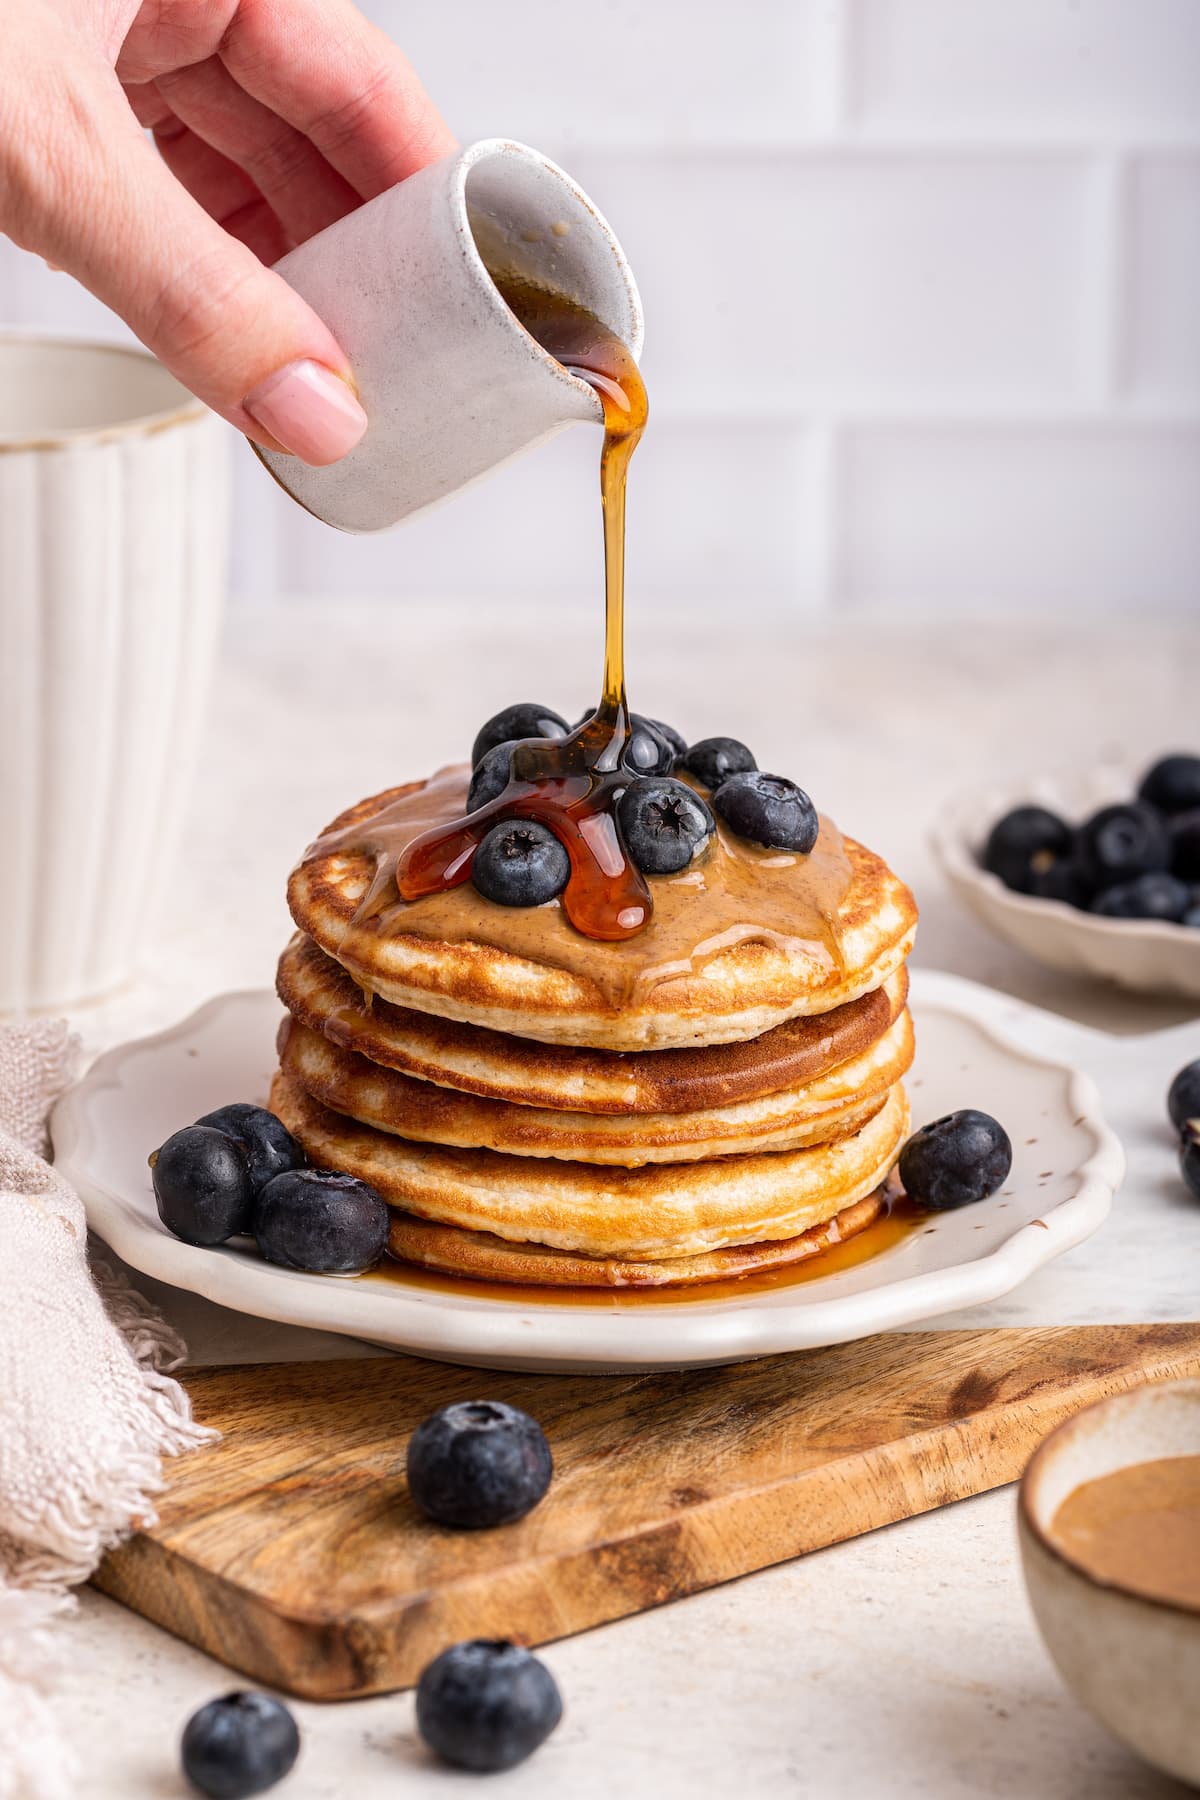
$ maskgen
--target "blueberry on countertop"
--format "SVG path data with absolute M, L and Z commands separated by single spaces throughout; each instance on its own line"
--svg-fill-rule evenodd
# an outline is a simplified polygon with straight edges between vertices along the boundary
M 1144 803 L 1108 805 L 1090 817 L 1079 829 L 1077 853 L 1082 867 L 1099 890 L 1136 879 L 1139 875 L 1167 870 L 1171 859 L 1171 842 L 1165 822 L 1154 808 Z
M 986 1199 L 1000 1188 L 1011 1170 L 1012 1146 L 1007 1133 L 994 1117 L 974 1109 L 964 1109 L 943 1117 L 919 1129 L 909 1138 L 900 1155 L 898 1166 L 901 1181 L 909 1197 L 923 1209 L 939 1211 L 951 1210 Z
M 1146 773 L 1138 789 L 1138 797 L 1168 816 L 1200 808 L 1200 755 L 1177 753 L 1161 758 Z
M 457 1528 L 479 1529 L 511 1523 L 525 1516 L 546 1494 L 553 1472 L 552 1452 L 543 1430 L 532 1417 L 507 1403 L 470 1400 L 446 1406 L 423 1420 L 411 1437 L 407 1453 L 407 1477 L 413 1501 L 434 1523 Z
M 668 778 L 636 778 L 623 792 L 617 805 L 617 820 L 623 842 L 637 868 L 647 874 L 672 874 L 686 867 L 711 838 L 716 826 L 710 809 L 696 792 L 684 783 Z
M 553 739 L 565 736 L 568 730 L 566 721 L 551 709 L 536 703 L 516 703 L 496 714 L 482 726 L 474 741 L 471 754 L 472 767 L 476 767 L 489 750 L 505 742 L 541 737 Z
M 418 1685 L 416 1701 L 417 1727 L 423 1739 L 444 1761 L 479 1773 L 513 1768 L 538 1748 L 561 1721 L 562 1703 L 556 1683 L 546 1666 L 526 1649 L 505 1641 L 473 1640 L 453 1646 L 436 1658 L 423 1672 Z
M 241 1144 L 247 1153 L 252 1184 L 256 1191 L 275 1175 L 305 1166 L 307 1159 L 301 1146 L 278 1118 L 266 1109 L 250 1103 L 239 1103 L 226 1105 L 200 1118 L 196 1124 L 224 1132 Z
M 1200 1199 L 1200 1122 L 1190 1119 L 1184 1126 L 1180 1147 L 1180 1167 L 1183 1178 L 1190 1191 L 1196 1198 Z
M 1180 1069 L 1174 1078 L 1168 1092 L 1167 1107 L 1170 1120 L 1177 1130 L 1182 1131 L 1189 1120 L 1200 1119 L 1200 1058 Z
M 286 1776 L 297 1760 L 301 1738 L 291 1711 L 281 1702 L 268 1694 L 240 1691 L 204 1704 L 189 1720 L 182 1736 L 181 1757 L 184 1773 L 192 1785 L 211 1800 L 238 1800 L 265 1792 Z
M 214 1246 L 249 1230 L 255 1192 L 248 1153 L 242 1143 L 225 1132 L 205 1125 L 192 1125 L 173 1133 L 152 1157 L 152 1181 L 159 1218 L 172 1233 L 189 1244 Z
M 717 736 L 700 740 L 687 748 L 680 765 L 707 789 L 715 790 L 731 775 L 752 771 L 757 768 L 756 759 L 746 745 L 732 738 Z
M 630 720 L 631 731 L 622 756 L 623 767 L 635 774 L 646 776 L 669 775 L 675 763 L 675 749 L 665 732 L 654 722 L 634 713 Z
M 357 1274 L 374 1266 L 382 1255 L 388 1239 L 389 1215 L 387 1204 L 375 1189 L 351 1175 L 314 1169 L 303 1169 L 281 1174 L 265 1185 L 255 1201 L 252 1228 L 263 1257 L 284 1267 L 324 1274 Z
M 1119 919 L 1142 919 L 1178 923 L 1182 922 L 1191 905 L 1191 891 L 1187 884 L 1164 872 L 1154 872 L 1105 888 L 1090 904 L 1093 914 Z
M 489 749 L 474 767 L 468 791 L 467 802 L 468 811 L 474 811 L 488 804 L 502 793 L 510 782 L 512 753 L 518 740 L 508 740 Z
M 545 826 L 534 820 L 505 820 L 493 826 L 479 844 L 472 863 L 472 880 L 478 892 L 495 904 L 516 907 L 538 906 L 555 898 L 565 889 L 570 873 L 570 859 L 561 841 Z
M 1171 867 L 1172 873 L 1184 880 L 1193 883 L 1200 882 L 1200 808 L 1177 815 L 1170 819 L 1168 826 L 1172 848 Z
M 1035 805 L 1024 805 L 1011 810 L 992 826 L 982 854 L 983 867 L 1011 890 L 1026 893 L 1036 892 L 1039 878 L 1048 878 L 1059 862 L 1071 856 L 1075 835 L 1066 821 L 1046 808 Z M 1063 898 L 1063 894 L 1049 893 L 1042 897 Z
M 814 848 L 819 832 L 819 821 L 815 806 L 807 794 L 789 779 L 757 770 L 734 773 L 723 781 L 713 795 L 713 806 L 733 832 L 766 847 L 808 854 Z

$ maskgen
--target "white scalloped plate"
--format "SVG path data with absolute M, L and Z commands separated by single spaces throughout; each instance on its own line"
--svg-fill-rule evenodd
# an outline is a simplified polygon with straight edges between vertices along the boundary
M 179 1026 L 105 1054 L 58 1106 L 51 1125 L 58 1166 L 84 1199 L 91 1227 L 136 1270 L 251 1315 L 343 1333 L 403 1350 L 467 1364 L 538 1370 L 626 1371 L 717 1364 L 848 1340 L 996 1298 L 1094 1231 L 1106 1217 L 1125 1164 L 1120 1144 L 1101 1116 L 1098 1094 L 1090 1078 L 1021 1046 L 994 1022 L 999 1017 L 1028 1026 L 1044 1015 L 955 977 L 914 970 L 912 996 L 919 1051 L 909 1086 L 917 1124 L 966 1104 L 989 1110 L 1006 1125 L 1015 1146 L 1014 1170 L 1003 1192 L 972 1208 L 931 1218 L 899 1243 L 855 1267 L 787 1287 L 683 1304 L 616 1294 L 606 1306 L 534 1303 L 423 1288 L 392 1275 L 338 1280 L 271 1267 L 249 1247 L 195 1248 L 172 1237 L 157 1218 L 146 1159 L 149 1151 L 179 1126 L 232 1099 L 266 1099 L 279 1004 L 269 991 L 220 996 Z
M 1026 896 L 1010 890 L 979 864 L 979 849 L 992 824 L 1016 805 L 1041 804 L 1076 822 L 1105 804 L 1131 799 L 1137 780 L 1128 770 L 1111 764 L 1070 776 L 1046 776 L 995 785 L 958 796 L 945 810 L 931 834 L 932 847 L 944 874 L 960 898 L 995 933 L 1050 967 L 1112 981 L 1134 990 L 1200 998 L 1200 930 L 1160 921 L 1114 919 L 1081 911 L 1062 902 Z

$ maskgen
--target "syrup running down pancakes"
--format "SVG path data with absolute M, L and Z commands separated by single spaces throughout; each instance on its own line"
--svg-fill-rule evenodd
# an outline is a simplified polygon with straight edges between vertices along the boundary
M 298 932 L 279 960 L 278 989 L 286 1009 L 271 1105 L 314 1162 L 367 1180 L 392 1208 L 391 1255 L 400 1262 L 475 1281 L 562 1289 L 700 1286 L 810 1262 L 878 1224 L 890 1205 L 885 1183 L 910 1126 L 902 1080 L 914 1055 L 905 966 L 917 926 L 913 896 L 878 856 L 837 829 L 792 782 L 758 772 L 740 745 L 734 799 L 703 756 L 682 755 L 677 732 L 641 721 L 628 709 L 623 660 L 624 477 L 647 416 L 645 392 L 629 351 L 571 299 L 531 288 L 515 270 L 500 270 L 496 285 L 529 332 L 600 397 L 606 427 L 601 467 L 606 559 L 606 650 L 598 709 L 572 729 L 546 708 L 514 709 L 550 735 L 523 739 L 489 721 L 503 786 L 472 808 L 469 764 L 403 783 L 351 807 L 320 833 L 290 874 L 287 899 Z M 497 843 L 515 868 L 549 848 L 550 886 L 499 899 L 482 866 Z M 683 836 L 663 873 L 630 820 L 629 798 Z

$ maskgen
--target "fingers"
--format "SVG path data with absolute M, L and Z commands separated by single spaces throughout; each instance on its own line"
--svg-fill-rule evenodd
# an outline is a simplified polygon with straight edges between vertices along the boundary
M 110 71 L 87 68 L 72 82 L 72 106 L 45 127 L 53 158 L 31 146 L 20 167 L 24 242 L 71 271 L 119 314 L 178 378 L 224 417 L 261 443 L 289 450 L 312 464 L 332 463 L 354 446 L 366 428 L 366 418 L 349 384 L 347 360 L 327 327 L 295 292 L 201 209 L 154 153 L 140 131 Z
M 155 86 L 173 115 L 191 129 L 198 138 L 245 171 L 255 190 L 269 203 L 292 243 L 302 242 L 359 205 L 360 195 L 301 133 L 239 87 L 225 66 L 214 56 L 202 62 L 158 76 Z M 192 192 L 197 192 L 189 180 L 177 169 Z
M 155 144 L 168 168 L 209 215 L 268 264 L 275 262 L 296 242 L 245 171 L 198 136 L 172 112 L 153 83 L 125 90 L 138 121 L 153 130 Z

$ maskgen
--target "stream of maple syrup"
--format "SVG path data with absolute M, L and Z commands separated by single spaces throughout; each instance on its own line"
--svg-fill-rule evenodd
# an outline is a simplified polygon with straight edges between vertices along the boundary
M 600 320 L 565 295 L 525 279 L 492 271 L 494 282 L 510 309 L 545 351 L 592 387 L 601 402 L 604 424 L 601 476 L 605 553 L 605 644 L 602 695 L 597 711 L 564 738 L 525 740 L 513 752 L 509 785 L 495 800 L 460 818 L 427 831 L 404 849 L 395 872 L 400 899 L 411 902 L 464 884 L 470 877 L 476 847 L 499 819 L 530 818 L 550 828 L 567 849 L 571 869 L 561 904 L 572 926 L 586 937 L 614 943 L 632 936 L 648 923 L 654 907 L 646 880 L 625 853 L 615 823 L 615 804 L 632 777 L 621 764 L 631 731 L 624 672 L 624 572 L 626 479 L 629 462 L 646 425 L 648 407 L 645 385 L 630 349 Z

